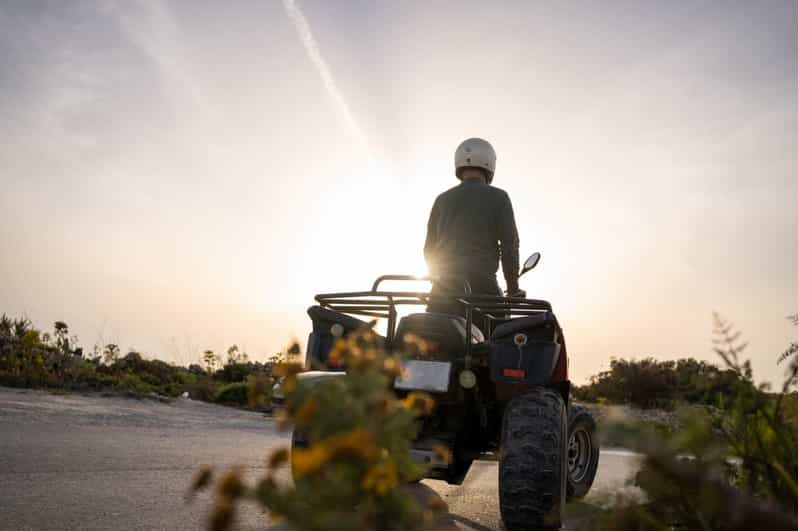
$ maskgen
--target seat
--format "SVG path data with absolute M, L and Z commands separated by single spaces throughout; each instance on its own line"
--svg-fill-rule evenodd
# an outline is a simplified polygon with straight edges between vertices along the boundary
M 557 322 L 553 312 L 546 311 L 538 314 L 530 315 L 525 317 L 513 319 L 497 326 L 493 331 L 491 335 L 491 339 L 495 339 L 505 337 L 511 334 L 523 331 L 528 331 L 547 324 L 552 323 L 556 325 Z
M 465 349 L 466 341 L 466 319 L 460 316 L 442 313 L 424 312 L 411 314 L 402 318 L 397 326 L 396 337 L 401 342 L 404 335 L 412 334 L 422 338 L 435 341 L 440 344 L 441 350 L 450 351 L 454 350 L 461 351 Z M 480 329 L 472 324 L 472 343 L 484 342 L 484 336 Z

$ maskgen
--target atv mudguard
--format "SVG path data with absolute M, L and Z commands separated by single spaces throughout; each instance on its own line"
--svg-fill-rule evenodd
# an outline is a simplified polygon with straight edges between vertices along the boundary
M 545 385 L 552 382 L 552 377 L 560 359 L 561 349 L 560 335 L 561 331 L 553 313 L 551 311 L 511 320 L 496 327 L 491 335 L 489 361 L 491 379 L 497 383 L 510 383 L 530 385 Z
M 306 362 L 309 368 L 339 368 L 328 357 L 337 338 L 345 338 L 351 333 L 361 329 L 368 328 L 369 324 L 351 316 L 316 305 L 309 308 L 307 312 L 311 319 L 313 325 L 313 329 L 308 338 Z M 332 332 L 335 326 L 339 326 L 339 333 L 337 336 Z

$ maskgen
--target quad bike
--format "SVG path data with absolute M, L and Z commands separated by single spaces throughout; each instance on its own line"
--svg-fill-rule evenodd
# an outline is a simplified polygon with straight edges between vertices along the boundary
M 305 372 L 298 376 L 312 381 L 340 377 L 346 372 L 330 369 L 326 362 L 335 340 L 368 325 L 353 315 L 387 319 L 385 343 L 390 350 L 406 352 L 404 338 L 411 335 L 425 339 L 427 350 L 404 362 L 404 375 L 393 384 L 399 397 L 417 389 L 433 395 L 437 406 L 431 415 L 420 420 L 412 451 L 413 459 L 428 466 L 426 477 L 461 484 L 475 458 L 499 460 L 499 494 L 501 515 L 506 529 L 559 529 L 566 499 L 583 497 L 591 487 L 598 466 L 599 448 L 594 421 L 587 409 L 570 403 L 567 356 L 562 331 L 548 301 L 472 294 L 466 281 L 462 293 L 452 294 L 444 302 L 459 313 L 412 313 L 397 320 L 397 306 L 426 305 L 440 296 L 424 292 L 378 290 L 383 281 L 432 280 L 427 277 L 384 275 L 375 281 L 370 291 L 316 295 L 317 305 L 307 310 L 314 326 L 308 340 L 308 365 L 325 369 Z M 541 255 L 535 252 L 524 264 L 521 275 L 536 267 Z M 291 442 L 296 447 L 308 446 L 307 439 L 295 431 Z M 451 458 L 444 460 L 433 448 L 442 444 L 450 450 Z M 278 406 L 282 396 L 278 387 L 274 394 Z

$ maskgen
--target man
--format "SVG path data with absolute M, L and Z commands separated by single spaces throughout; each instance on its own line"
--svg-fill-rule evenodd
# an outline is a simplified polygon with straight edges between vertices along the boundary
M 500 260 L 509 297 L 525 297 L 525 292 L 518 287 L 519 259 L 519 241 L 511 202 L 507 193 L 491 185 L 495 171 L 496 157 L 493 147 L 484 139 L 470 138 L 461 143 L 455 154 L 455 173 L 461 183 L 437 197 L 430 213 L 424 252 L 429 269 L 435 279 L 429 311 L 451 313 L 451 305 L 434 301 L 434 296 L 443 293 L 463 293 L 464 280 L 470 282 L 472 293 L 498 296 L 502 293 L 495 278 Z

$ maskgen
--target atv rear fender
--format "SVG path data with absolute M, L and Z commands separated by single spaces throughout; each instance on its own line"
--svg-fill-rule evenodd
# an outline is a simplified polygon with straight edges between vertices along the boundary
M 491 335 L 489 361 L 491 379 L 497 383 L 536 385 L 546 385 L 567 380 L 567 362 L 561 330 L 553 313 L 548 311 L 511 320 L 496 327 Z
M 308 338 L 306 365 L 311 369 L 342 369 L 342 366 L 334 363 L 328 358 L 336 339 L 346 337 L 351 333 L 361 329 L 370 327 L 368 323 L 340 312 L 334 311 L 317 305 L 309 308 L 308 313 L 312 321 L 313 329 Z

